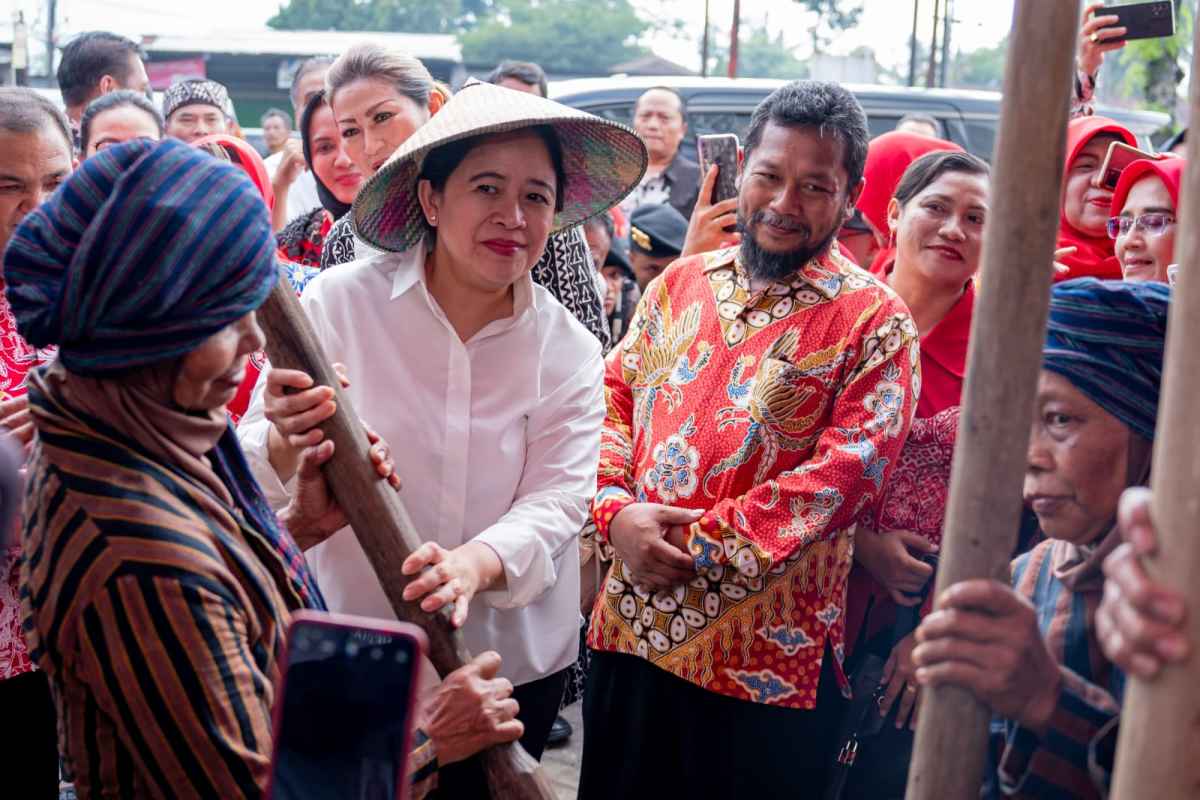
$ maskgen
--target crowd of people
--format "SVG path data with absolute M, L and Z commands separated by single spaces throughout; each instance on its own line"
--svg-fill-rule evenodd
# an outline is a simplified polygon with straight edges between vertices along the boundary
M 255 314 L 284 275 L 369 432 L 374 473 L 401 495 L 425 543 L 405 560 L 405 600 L 448 613 L 477 658 L 441 680 L 426 675 L 408 767 L 413 796 L 487 797 L 480 750 L 516 740 L 535 758 L 573 734 L 559 709 L 582 698 L 584 733 L 578 797 L 902 797 L 925 688 L 965 687 L 994 713 L 982 797 L 1105 797 L 1127 673 L 1146 679 L 1188 655 L 1182 598 L 1150 579 L 1141 561 L 1157 547 L 1148 494 L 1184 159 L 1170 152 L 1133 162 L 1108 186 L 1101 169 L 1112 143 L 1139 144 L 1129 129 L 1091 112 L 1096 72 L 1121 32 L 1093 5 L 1080 33 L 1049 314 L 1010 581 L 966 580 L 933 597 L 991 186 L 990 164 L 944 138 L 938 119 L 914 115 L 872 140 L 861 105 L 839 84 L 796 80 L 758 105 L 741 142 L 737 196 L 714 201 L 718 167 L 704 173 L 687 150 L 688 103 L 667 86 L 640 95 L 630 128 L 551 101 L 539 66 L 512 60 L 452 91 L 414 57 L 369 43 L 300 64 L 290 88 L 291 108 L 262 115 L 266 159 L 243 139 L 228 89 L 213 80 L 178 81 L 154 105 L 138 45 L 106 31 L 81 34 L 61 51 L 62 109 L 29 89 L 0 88 L 0 426 L 25 450 L 23 515 L 0 540 L 0 703 L 13 721 L 0 736 L 6 797 L 55 798 L 65 780 L 80 797 L 261 797 L 271 776 L 272 720 L 290 616 L 301 608 L 395 618 L 381 583 L 321 473 L 335 451 L 318 426 L 337 412 L 333 391 L 302 371 L 271 368 Z

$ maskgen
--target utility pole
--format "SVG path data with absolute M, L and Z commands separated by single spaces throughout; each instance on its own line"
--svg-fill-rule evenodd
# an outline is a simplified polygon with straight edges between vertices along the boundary
M 912 34 L 910 42 L 910 65 L 908 81 L 908 86 L 915 87 L 916 81 L 918 54 L 918 36 L 920 0 L 913 0 L 913 17 Z
M 13 29 L 13 41 L 11 61 L 13 84 L 17 86 L 27 85 L 28 56 L 28 44 L 27 27 L 23 17 L 23 12 L 19 10 L 14 12 Z
M 939 24 L 940 16 L 940 0 L 934 0 L 933 25 L 933 29 L 930 47 L 930 54 L 927 74 L 926 79 L 926 88 L 933 88 L 935 84 L 935 80 L 937 73 L 938 49 Z
M 709 56 L 710 25 L 710 0 L 705 0 L 704 9 L 704 18 L 703 37 L 701 53 L 702 61 L 700 73 L 702 77 L 707 77 L 708 72 Z
M 942 39 L 941 48 L 942 52 L 941 59 L 939 86 L 943 88 L 947 86 L 948 67 L 951 57 L 951 28 L 953 21 L 952 10 L 953 0 L 945 0 L 945 6 L 943 16 Z
M 55 37 L 57 0 L 48 0 L 48 18 L 46 38 L 46 75 L 50 78 L 54 78 Z
M 738 66 L 739 40 L 740 0 L 734 0 L 733 15 L 728 72 L 729 78 L 736 78 Z

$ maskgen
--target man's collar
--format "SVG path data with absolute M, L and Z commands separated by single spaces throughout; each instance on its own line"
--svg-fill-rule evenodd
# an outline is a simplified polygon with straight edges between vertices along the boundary
M 830 248 L 808 262 L 795 273 L 782 279 L 770 281 L 771 285 L 789 288 L 796 288 L 799 282 L 814 289 L 828 299 L 833 299 L 840 293 L 845 274 L 843 267 L 847 263 L 837 251 L 836 243 L 831 243 Z M 750 277 L 749 272 L 741 261 L 741 246 L 734 246 L 721 250 L 713 251 L 703 255 L 704 261 L 702 271 L 708 273 L 723 268 L 732 268 L 735 273 L 743 277 L 748 286 Z

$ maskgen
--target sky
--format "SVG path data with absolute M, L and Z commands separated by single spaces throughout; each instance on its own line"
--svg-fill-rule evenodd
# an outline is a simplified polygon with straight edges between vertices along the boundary
M 279 7 L 277 0 L 58 0 L 59 29 L 67 34 L 101 27 L 136 38 L 144 34 L 184 33 L 207 29 L 261 28 Z M 921 38 L 929 39 L 934 0 L 864 0 L 860 26 L 837 37 L 829 49 L 835 53 L 847 53 L 864 44 L 875 49 L 878 61 L 888 68 L 906 64 L 914 3 L 919 1 Z M 703 25 L 703 0 L 630 0 L 646 20 L 687 19 L 686 38 L 658 34 L 643 42 L 662 56 L 694 69 L 699 69 L 699 42 Z M 954 20 L 951 39 L 954 48 L 968 50 L 995 45 L 1010 28 L 1013 0 L 954 0 Z M 742 26 L 753 26 L 765 22 L 771 31 L 783 31 L 785 42 L 799 47 L 798 56 L 809 52 L 811 16 L 797 4 L 781 0 L 742 0 Z M 14 9 L 22 9 L 35 34 L 44 29 L 46 0 L 0 0 L 0 24 L 7 24 Z M 727 30 L 732 18 L 733 0 L 709 0 L 712 23 Z

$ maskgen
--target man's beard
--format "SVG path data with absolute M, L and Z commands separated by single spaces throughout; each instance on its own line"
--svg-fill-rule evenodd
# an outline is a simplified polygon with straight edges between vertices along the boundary
M 840 224 L 832 227 L 827 235 L 815 246 L 806 245 L 786 252 L 777 252 L 766 250 L 759 245 L 751 229 L 769 220 L 775 223 L 793 227 L 806 233 L 806 238 L 811 241 L 812 229 L 800 223 L 794 223 L 768 210 L 759 210 L 751 216 L 749 225 L 739 211 L 737 220 L 738 230 L 742 235 L 740 251 L 741 260 L 751 277 L 779 282 L 797 272 L 807 263 L 827 250 L 840 228 Z

